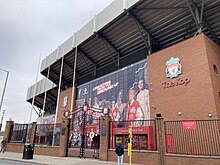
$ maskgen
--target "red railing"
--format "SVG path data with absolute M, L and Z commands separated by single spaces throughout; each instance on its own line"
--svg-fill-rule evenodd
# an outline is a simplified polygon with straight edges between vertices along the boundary
M 220 155 L 220 120 L 192 120 L 188 121 L 184 120 L 186 121 L 165 121 L 165 134 L 166 152 L 169 153 L 175 154 L 200 155 L 207 155 L 211 156 Z

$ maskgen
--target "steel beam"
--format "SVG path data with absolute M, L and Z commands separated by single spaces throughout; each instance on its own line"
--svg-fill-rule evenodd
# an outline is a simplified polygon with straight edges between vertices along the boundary
M 151 36 L 149 32 L 148 35 L 148 54 L 151 54 L 152 52 L 152 45 Z
M 133 13 L 131 12 L 133 11 L 130 11 L 126 14 L 129 16 L 134 19 L 135 19 L 135 20 L 138 24 L 145 32 L 146 33 L 150 35 L 151 36 L 151 40 L 157 45 L 161 48 L 164 48 L 162 46 L 157 40 L 150 32 L 150 30 L 146 28 L 138 17 Z
M 66 68 L 69 75 L 72 76 L 71 73 L 69 66 L 65 63 L 65 60 L 64 63 L 64 67 Z
M 206 27 L 214 39 L 217 44 L 220 44 L 220 41 L 210 26 L 205 18 L 203 16 L 203 23 Z
M 182 6 L 179 6 L 175 7 L 144 7 L 135 9 L 135 11 L 138 10 L 138 11 L 143 10 L 174 10 L 181 9 L 185 9 L 188 7 Z
M 56 98 L 53 97 L 55 96 L 53 96 L 47 92 L 47 98 L 52 102 L 56 102 Z
M 39 111 L 38 113 L 35 107 L 34 105 L 33 107 L 33 105 L 38 104 L 39 104 L 39 107 L 41 105 L 36 98 L 34 101 L 35 104 L 32 105 L 32 106 L 37 115 L 39 115 Z M 33 97 L 32 99 L 34 99 Z
M 199 11 L 197 6 L 196 5 L 192 5 L 194 6 L 194 11 L 192 7 L 191 4 L 194 4 L 191 0 L 187 0 L 185 0 L 187 5 L 194 20 L 197 26 L 200 26 L 201 23 L 198 17 L 199 13 L 197 12 Z M 191 3 L 190 5 L 190 1 L 191 1 Z
M 111 58 L 117 69 L 118 67 L 118 66 L 115 60 L 114 59 L 114 58 L 111 51 L 110 50 L 104 39 L 101 37 L 99 37 L 103 43 Z
M 149 46 L 145 38 L 144 39 L 144 35 L 141 31 L 140 26 L 139 28 L 139 23 L 137 21 L 136 16 L 133 16 L 131 17 L 135 25 L 139 32 L 146 47 L 148 47 Z M 146 33 L 149 34 L 149 33 L 150 32 Z M 129 13 L 128 14 L 129 16 Z
M 203 25 L 205 26 L 210 33 L 214 39 L 214 41 L 218 44 L 220 44 L 220 42 L 218 38 L 208 23 L 206 18 L 205 17 L 203 13 L 204 11 L 204 0 L 201 1 L 201 11 L 198 6 L 198 5 L 191 0 L 185 0 L 193 18 L 195 22 L 198 27 L 198 32 L 201 33 L 202 31 Z M 192 10 L 195 9 L 195 12 Z M 199 13 L 200 11 L 200 15 Z
M 84 56 L 85 57 L 94 65 L 94 73 L 92 73 L 90 66 L 89 68 L 90 72 L 93 76 L 94 78 L 96 74 L 95 72 L 97 71 L 95 71 L 98 66 L 98 64 L 91 58 L 87 55 L 88 54 L 84 52 L 81 48 L 77 47 L 78 53 L 80 53 L 80 54 L 83 58 L 84 62 L 87 60 L 85 60 Z M 88 67 L 88 63 L 86 62 L 87 64 Z
M 59 74 L 54 70 L 50 69 L 52 70 L 50 71 L 52 74 L 51 75 L 57 85 L 58 83 L 58 82 L 56 78 L 52 75 L 53 73 L 57 78 Z M 61 84 L 65 84 L 65 82 L 67 86 L 72 86 L 70 85 L 71 83 L 71 82 L 63 78 L 61 79 L 63 80 Z M 63 75 L 62 77 L 64 77 Z
M 187 36 L 189 31 L 191 28 L 193 22 L 193 18 L 187 27 L 185 33 L 183 37 L 183 40 L 186 39 L 186 35 Z
M 78 51 L 78 53 L 79 53 L 89 60 L 92 64 L 97 66 L 96 62 L 90 57 L 87 55 L 88 54 L 84 52 L 81 48 L 77 47 Z
M 201 8 L 200 17 L 199 19 L 201 23 L 203 19 L 204 5 L 204 0 L 202 0 L 201 4 Z
M 84 62 L 88 68 L 90 73 L 93 77 L 95 77 L 90 67 L 85 59 L 84 55 L 80 52 L 78 52 L 81 56 L 82 57 Z M 96 65 L 95 64 L 95 66 L 96 66 Z
M 62 77 L 61 80 L 62 78 L 61 84 L 61 88 L 64 89 L 63 86 L 65 86 L 65 85 L 70 87 L 72 82 L 66 79 L 65 79 L 64 75 L 65 77 L 64 73 L 62 73 Z M 65 59 L 64 58 L 66 57 L 63 57 L 63 65 L 62 72 L 63 72 L 64 65 L 64 61 Z M 60 64 L 62 65 L 62 60 L 60 60 Z M 61 59 L 62 59 L 62 58 L 61 57 Z M 57 74 L 58 74 L 58 73 L 57 72 Z
M 48 77 L 50 77 L 55 81 L 52 81 L 56 84 L 58 84 L 58 81 L 56 77 L 58 77 L 58 76 L 54 70 L 50 69 L 50 73 L 52 73 L 49 75 L 52 75 Z M 54 78 L 54 76 L 55 76 L 55 77 Z
M 109 46 L 113 49 L 114 49 L 114 51 L 120 54 L 121 54 L 120 51 L 116 48 L 117 47 L 113 45 L 109 40 L 110 39 L 106 39 L 108 38 L 101 33 L 99 32 L 98 31 L 97 36 L 100 37 L 105 40 L 106 44 L 107 42 Z
M 111 43 L 108 38 L 101 33 L 99 33 L 101 32 L 97 33 L 97 37 L 99 37 L 101 39 L 105 46 L 107 50 L 110 54 L 113 61 L 117 68 L 119 67 L 120 63 L 120 57 L 122 56 L 120 52 L 116 47 L 116 46 Z M 117 64 L 115 61 L 113 57 L 112 58 L 112 53 L 111 52 L 106 44 L 107 43 L 118 55 L 117 60 Z
M 64 65 L 68 67 L 66 68 L 70 68 L 68 69 L 67 69 L 70 75 L 69 69 L 72 70 L 73 70 L 73 68 L 65 59 L 64 61 Z M 77 69 L 76 70 L 78 78 L 80 76 L 81 76 Z

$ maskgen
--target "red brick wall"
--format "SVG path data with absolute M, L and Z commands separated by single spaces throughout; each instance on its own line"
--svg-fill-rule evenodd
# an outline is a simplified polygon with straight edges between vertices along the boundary
M 78 148 L 69 148 L 68 151 L 68 156 L 71 157 L 79 157 L 80 153 L 80 149 Z
M 138 164 L 155 165 L 159 165 L 158 154 L 158 152 L 154 152 L 140 151 L 132 151 L 132 164 Z M 115 154 L 115 150 L 108 150 L 108 161 L 117 162 L 117 155 Z M 128 163 L 129 163 L 129 159 L 127 150 L 125 150 L 123 158 L 123 162 Z
M 22 153 L 23 153 L 24 145 L 25 144 L 16 144 L 8 143 L 6 147 L 6 151 L 9 152 Z
M 68 103 L 66 108 L 65 109 L 70 111 L 71 105 L 72 89 L 73 88 L 70 88 L 64 91 L 60 92 L 59 103 L 57 118 L 57 123 L 61 123 L 62 122 L 64 117 L 63 115 L 64 111 L 63 102 L 64 97 L 67 96 L 68 98 Z M 73 105 L 73 109 L 75 109 L 75 91 L 74 93 L 74 98 L 73 98 L 74 100 Z
M 100 135 L 100 150 L 99 159 L 104 161 L 108 160 L 108 153 L 109 141 L 110 137 L 109 132 L 109 123 L 110 119 L 109 116 L 105 115 L 106 116 L 101 116 L 100 123 L 101 134 Z M 102 133 L 106 132 L 105 133 L 105 134 Z M 104 129 L 106 130 L 103 130 Z
M 13 128 L 12 127 L 12 126 L 14 122 L 12 121 L 6 121 L 6 125 L 4 135 L 3 139 L 4 138 L 9 139 L 10 134 L 10 130 L 11 132 Z
M 34 150 L 34 154 L 38 155 L 53 156 L 58 156 L 58 153 L 59 147 L 55 147 L 39 146 L 35 146 Z M 14 144 L 11 143 L 7 144 L 7 146 L 6 151 L 8 152 L 23 153 L 24 145 L 25 144 Z
M 68 139 L 68 126 L 70 123 L 70 119 L 66 119 L 65 121 L 61 123 L 61 127 L 60 142 L 58 154 L 59 157 L 63 157 L 67 156 L 66 154 Z
M 54 147 L 40 146 L 36 146 L 35 145 L 34 154 L 38 155 L 51 156 L 58 156 L 59 147 Z
M 212 112 L 213 117 L 211 118 L 220 118 L 220 100 L 218 96 L 218 94 L 220 91 L 220 47 L 217 45 L 212 41 L 209 38 L 205 37 L 206 52 L 207 52 L 208 59 L 209 71 L 211 78 L 211 82 L 213 89 L 213 95 L 215 100 L 217 112 L 210 109 L 209 110 L 211 114 Z M 218 74 L 216 75 L 214 72 L 213 65 L 217 65 L 216 66 L 218 70 Z
M 147 57 L 148 63 L 148 70 L 149 90 L 151 110 L 151 117 L 154 118 L 156 114 L 161 113 L 165 120 L 172 120 L 195 119 L 209 119 L 208 112 L 213 112 L 214 115 L 216 110 L 215 100 L 213 96 L 213 92 L 210 75 L 208 59 L 207 57 L 205 40 L 207 40 L 206 35 L 199 35 L 158 52 L 151 55 Z M 186 85 L 181 85 L 168 88 L 164 89 L 162 83 L 166 81 L 168 82 L 172 81 L 176 82 L 177 78 L 169 79 L 171 78 L 166 78 L 165 70 L 166 68 L 166 62 L 172 57 L 177 57 L 181 60 L 180 62 L 182 65 L 182 74 L 177 77 L 182 79 L 189 78 L 190 82 Z M 182 113 L 180 117 L 178 114 L 178 111 Z

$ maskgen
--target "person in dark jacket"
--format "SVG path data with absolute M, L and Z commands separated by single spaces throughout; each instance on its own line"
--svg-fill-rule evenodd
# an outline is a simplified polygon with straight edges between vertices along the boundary
M 3 152 L 4 153 L 6 148 L 7 140 L 8 139 L 4 138 L 1 143 L 1 148 L 0 152 Z
M 124 151 L 123 146 L 122 148 L 121 143 L 118 143 L 115 149 L 115 153 L 117 154 L 118 158 L 118 165 L 122 165 L 123 161 L 123 157 Z

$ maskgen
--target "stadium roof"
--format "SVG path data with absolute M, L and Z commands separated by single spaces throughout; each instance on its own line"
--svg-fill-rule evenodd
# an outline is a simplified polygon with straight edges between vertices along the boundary
M 50 66 L 49 78 L 51 81 L 58 85 L 61 67 L 62 59 L 64 64 L 62 78 L 62 83 L 61 88 L 65 89 L 72 86 L 75 53 L 77 49 L 76 80 L 76 84 L 79 85 L 97 78 L 135 62 L 146 58 L 147 55 L 165 48 L 192 37 L 201 33 L 205 34 L 216 43 L 220 46 L 220 0 L 116 0 L 97 15 L 83 27 L 43 60 L 41 64 L 41 72 L 46 78 L 48 69 Z

